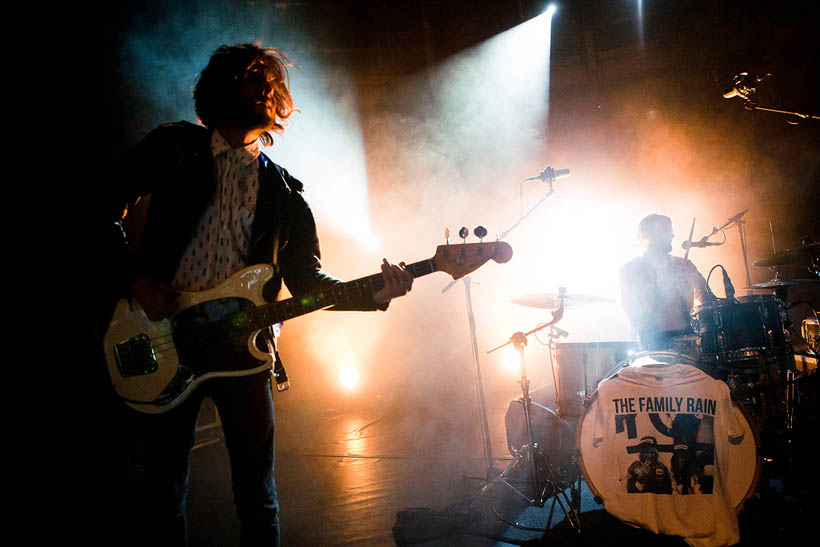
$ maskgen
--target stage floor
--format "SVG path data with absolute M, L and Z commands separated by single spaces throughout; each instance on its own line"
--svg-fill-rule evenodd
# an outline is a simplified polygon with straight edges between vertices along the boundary
M 685 545 L 681 538 L 664 538 L 628 527 L 605 513 L 582 483 L 581 494 L 581 535 L 569 527 L 559 506 L 555 506 L 549 533 L 525 530 L 506 524 L 495 516 L 496 511 L 523 527 L 541 530 L 546 526 L 552 504 L 549 500 L 544 507 L 527 507 L 516 494 L 497 484 L 482 490 L 482 480 L 487 470 L 476 403 L 442 403 L 434 408 L 404 402 L 341 408 L 307 405 L 288 395 L 276 397 L 276 477 L 281 509 L 282 544 L 290 546 L 325 546 L 396 545 L 393 529 L 400 511 L 422 507 L 431 511 L 412 512 L 400 529 L 399 539 L 440 536 L 417 544 L 425 546 L 508 545 L 500 538 L 509 538 L 517 544 L 536 544 L 542 536 L 549 545 L 599 545 L 615 538 L 635 544 L 658 545 Z M 238 525 L 233 509 L 228 460 L 218 427 L 209 427 L 207 410 L 197 437 L 198 443 L 192 455 L 192 474 L 188 511 L 191 546 L 229 546 L 238 544 Z M 741 518 L 742 545 L 758 545 L 806 538 L 814 516 L 820 514 L 816 497 L 805 489 L 800 496 L 773 495 L 753 498 Z M 507 405 L 487 408 L 496 467 L 502 470 L 510 464 L 504 422 Z M 482 518 L 466 523 L 472 533 L 446 536 L 457 529 L 450 525 L 469 509 Z M 816 471 L 804 476 L 816 479 Z

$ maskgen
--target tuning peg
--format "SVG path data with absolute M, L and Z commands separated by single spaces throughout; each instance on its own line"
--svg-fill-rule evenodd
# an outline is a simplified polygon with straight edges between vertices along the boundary
M 466 244 L 466 239 L 469 235 L 469 231 L 466 227 L 462 227 L 459 231 L 459 236 Z
M 486 236 L 488 232 L 487 231 L 483 226 L 479 226 L 474 229 L 474 235 L 476 235 L 481 241 Z
M 449 228 L 445 228 L 445 236 L 446 244 L 450 245 L 449 244 L 450 231 Z

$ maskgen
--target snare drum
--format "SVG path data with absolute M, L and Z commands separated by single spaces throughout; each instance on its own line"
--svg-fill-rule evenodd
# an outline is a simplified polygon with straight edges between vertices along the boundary
M 624 362 L 630 354 L 638 350 L 638 344 L 630 341 L 617 341 L 613 342 L 567 343 L 557 343 L 555 356 L 557 392 L 557 413 L 563 417 L 578 417 L 583 413 L 585 396 L 594 392 L 599 382 L 612 372 L 618 368 L 618 364 Z
M 733 302 L 720 302 L 714 305 L 701 307 L 694 313 L 700 342 L 702 360 L 706 363 L 729 363 L 756 360 L 765 355 L 781 355 L 787 352 L 790 340 L 784 326 L 787 321 L 786 311 L 779 298 L 773 295 L 754 295 L 739 297 Z
M 737 513 L 741 512 L 744 504 L 756 491 L 760 481 L 762 469 L 762 459 L 759 454 L 760 440 L 758 430 L 746 408 L 740 402 L 733 402 L 735 415 L 744 432 L 743 440 L 737 444 L 729 444 L 729 453 L 727 485 L 730 499 Z M 606 460 L 618 456 L 607 452 L 607 447 L 602 445 L 596 448 L 593 445 L 594 418 L 586 419 L 590 414 L 591 405 L 584 412 L 579 421 L 576 435 L 579 466 L 586 482 L 594 496 L 603 501 L 617 493 L 603 490 L 604 486 L 612 483 L 606 480 Z

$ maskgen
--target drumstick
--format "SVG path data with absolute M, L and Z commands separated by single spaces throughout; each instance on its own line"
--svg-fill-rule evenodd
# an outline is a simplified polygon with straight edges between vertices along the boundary
M 691 243 L 693 235 L 696 217 L 693 217 L 693 220 L 688 240 Z M 690 251 L 691 246 L 686 248 L 685 257 L 683 258 L 688 259 L 689 249 Z

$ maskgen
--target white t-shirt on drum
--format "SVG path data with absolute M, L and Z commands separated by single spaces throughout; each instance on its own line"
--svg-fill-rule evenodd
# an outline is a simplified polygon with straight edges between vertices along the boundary
M 651 364 L 643 366 L 623 368 L 616 376 L 601 383 L 586 416 L 593 424 L 593 448 L 602 466 L 602 484 L 596 484 L 607 511 L 624 522 L 659 533 L 681 536 L 692 546 L 732 545 L 740 540 L 736 513 L 727 486 L 730 437 L 734 444 L 743 438 L 744 430 L 735 415 L 727 384 L 714 379 L 695 367 L 679 364 Z

